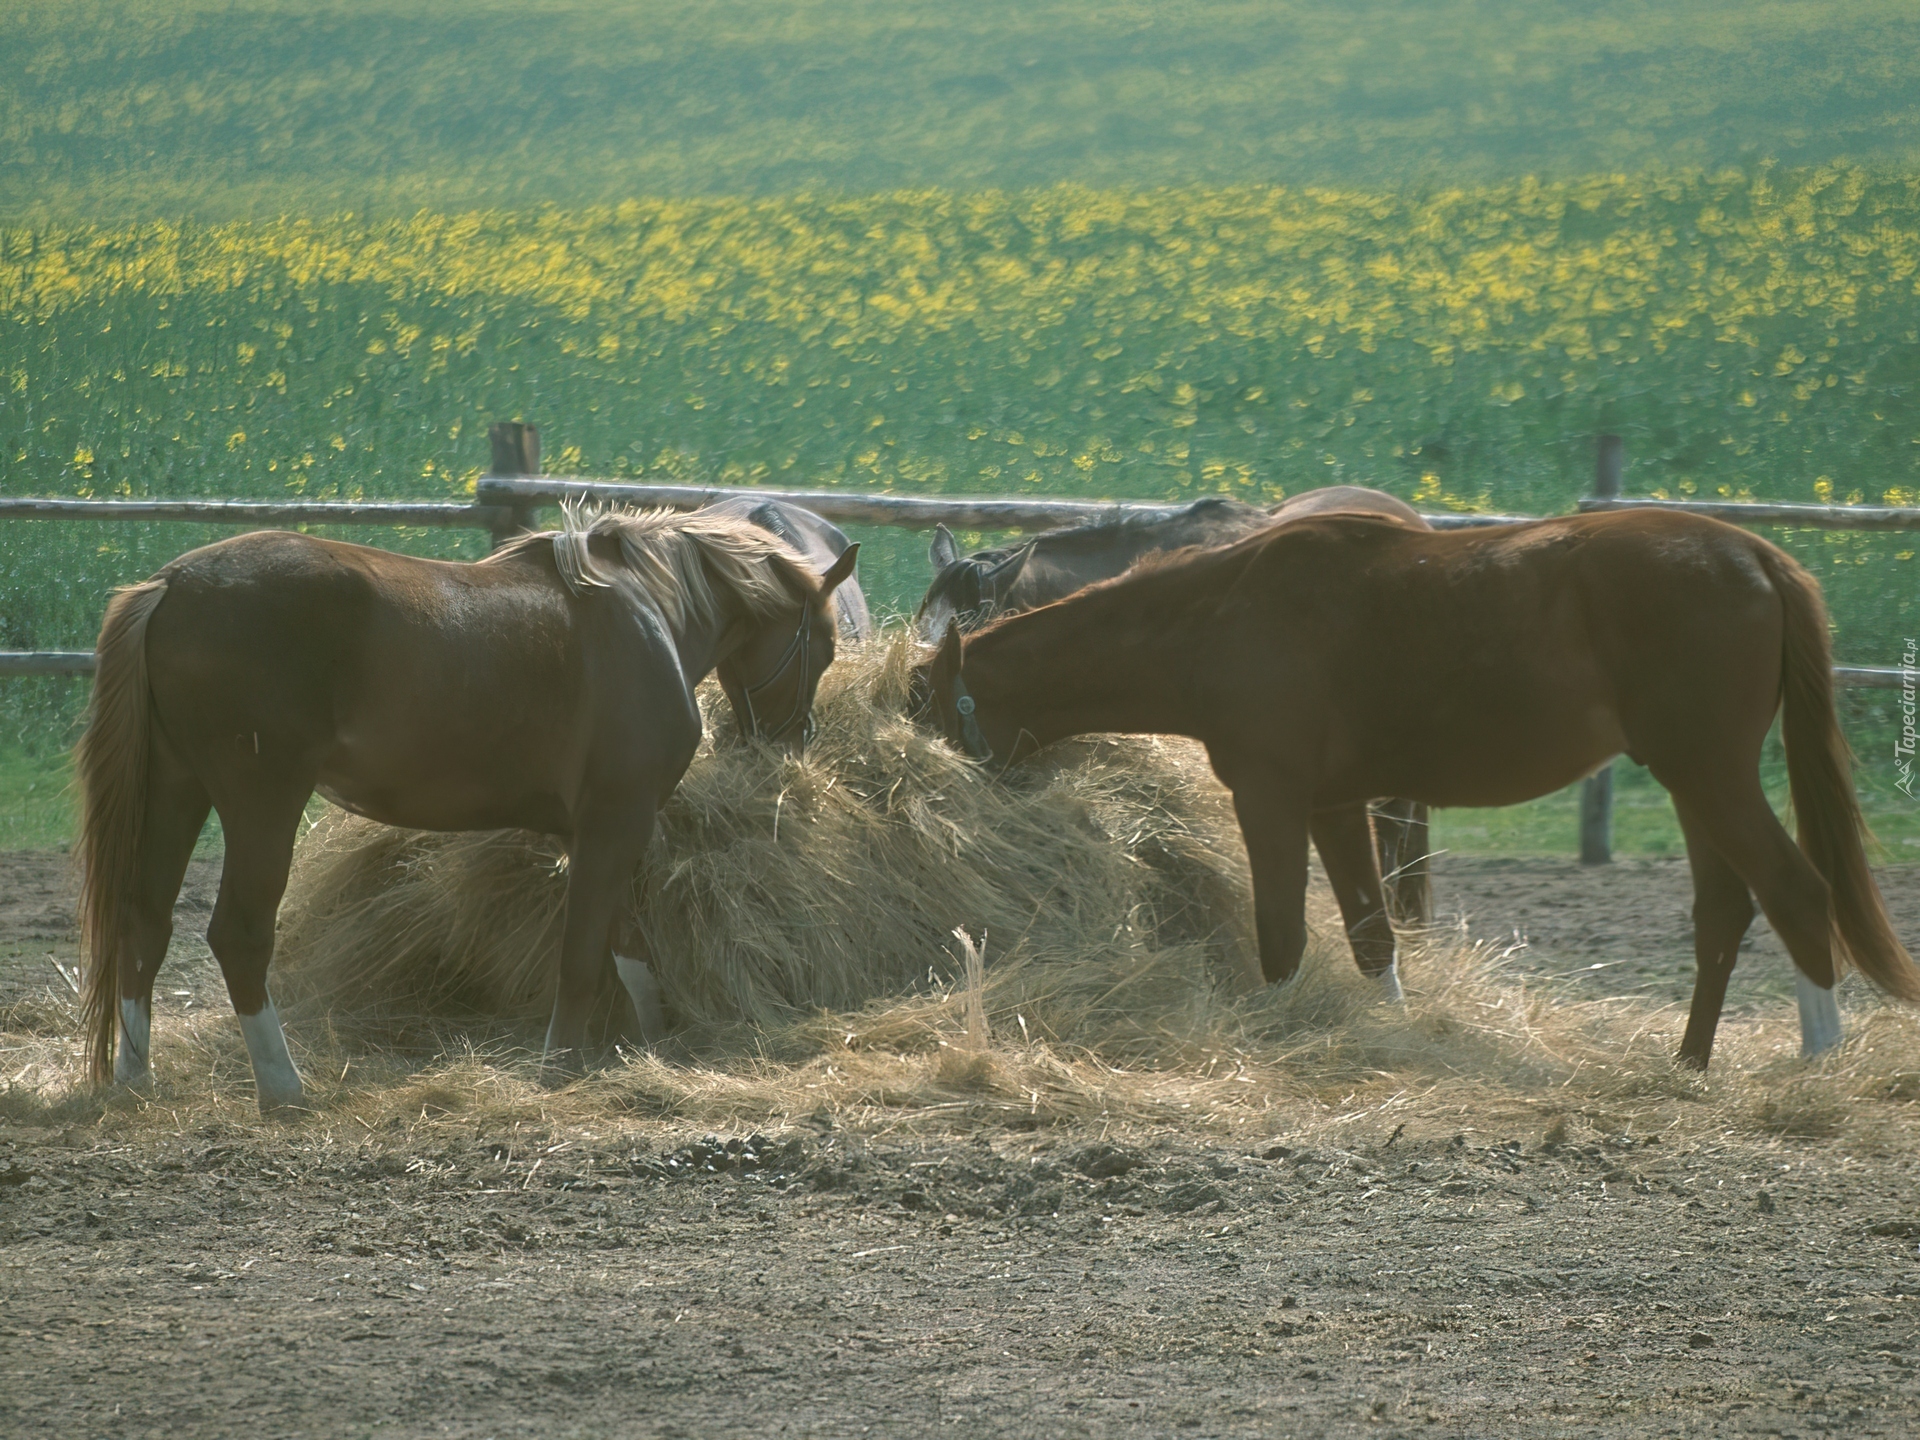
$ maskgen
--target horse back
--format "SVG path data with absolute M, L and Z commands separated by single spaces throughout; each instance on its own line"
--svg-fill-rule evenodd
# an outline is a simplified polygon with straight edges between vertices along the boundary
M 1017 576 L 1001 590 L 1000 609 L 1008 612 L 1034 608 L 1058 600 L 1088 585 L 1120 575 L 1147 556 L 1193 548 L 1209 549 L 1229 544 L 1270 524 L 1267 511 L 1230 497 L 1208 497 L 1190 504 L 1145 516 L 1130 516 L 1116 521 L 1045 532 L 1029 544 Z
M 163 570 L 168 592 L 148 625 L 148 660 L 155 707 L 170 738 L 216 762 L 257 755 L 292 774 L 306 774 L 349 807 L 390 822 L 444 830 L 511 825 L 562 831 L 570 795 L 597 766 L 661 763 L 698 743 L 699 721 L 666 632 L 606 591 L 573 597 L 558 578 L 547 546 L 528 546 L 511 555 L 475 564 L 436 561 L 285 532 L 258 532 L 191 552 Z M 410 795 L 405 812 L 388 809 L 387 796 Z
M 1370 756 L 1368 781 L 1439 803 L 1506 803 L 1504 799 L 1467 800 L 1427 788 L 1422 755 L 1450 755 L 1477 794 L 1556 787 L 1581 773 L 1531 775 L 1517 757 L 1540 753 L 1540 734 L 1565 736 L 1564 754 L 1601 758 L 1625 748 L 1650 719 L 1693 706 L 1705 686 L 1743 715 L 1770 715 L 1780 676 L 1781 606 L 1758 554 L 1767 542 L 1723 523 L 1681 514 L 1617 512 L 1455 532 L 1420 531 L 1386 517 L 1325 516 L 1277 528 L 1214 556 L 1212 587 L 1223 599 L 1213 626 L 1232 645 L 1252 696 L 1248 713 L 1303 700 L 1332 755 Z
M 735 496 L 706 507 L 713 512 L 738 517 L 780 538 L 808 561 L 818 574 L 827 571 L 853 543 L 844 531 L 821 515 L 791 502 Z M 840 635 L 849 640 L 864 640 L 873 630 L 870 611 L 857 580 L 851 579 L 837 587 L 833 596 Z
M 1301 518 L 1217 553 L 1223 567 L 1248 562 L 1248 580 L 1212 582 L 1250 585 L 1273 613 L 1340 643 L 1374 649 L 1410 645 L 1444 654 L 1448 664 L 1469 663 L 1483 650 L 1491 662 L 1523 637 L 1615 655 L 1665 644 L 1658 636 L 1723 638 L 1727 625 L 1748 622 L 1771 604 L 1772 591 L 1757 553 L 1767 542 L 1723 522 L 1660 511 L 1554 517 L 1525 524 L 1446 532 L 1410 528 L 1395 517 L 1343 513 Z
M 1269 513 L 1269 523 L 1282 523 L 1310 516 L 1337 513 L 1372 515 L 1394 519 L 1418 529 L 1431 529 L 1424 517 L 1405 502 L 1385 492 L 1362 486 L 1336 485 L 1308 490 L 1287 499 Z
M 1385 492 L 1344 484 L 1304 491 L 1268 511 L 1225 495 L 1208 497 L 1157 515 L 1043 534 L 1032 543 L 1030 555 L 1011 591 L 1007 609 L 1031 608 L 1061 598 L 1088 584 L 1117 576 L 1146 557 L 1188 549 L 1213 550 L 1231 545 L 1276 525 L 1328 514 L 1370 515 L 1390 519 L 1416 529 L 1428 529 L 1425 519 L 1404 502 Z

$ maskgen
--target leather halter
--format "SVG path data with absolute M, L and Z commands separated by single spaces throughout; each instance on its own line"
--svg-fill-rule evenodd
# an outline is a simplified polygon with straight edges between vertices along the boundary
M 998 566 L 990 567 L 969 559 L 975 591 L 975 603 L 966 610 L 957 612 L 958 617 L 962 618 L 968 629 L 978 628 L 992 619 L 999 609 L 997 590 L 993 582 L 993 575 Z
M 953 677 L 954 705 L 960 719 L 960 736 L 963 747 L 972 759 L 983 763 L 990 762 L 994 757 L 994 753 L 975 719 L 976 703 L 965 684 L 963 677 L 957 671 Z
M 955 562 L 956 567 L 964 565 L 974 584 L 974 603 L 964 609 L 956 605 L 953 612 L 967 630 L 978 628 L 993 620 L 1001 611 L 998 577 L 1004 571 L 1024 559 L 1033 547 L 1033 542 L 1027 542 L 990 566 L 973 556 Z
M 803 604 L 799 627 L 772 671 L 759 682 L 742 687 L 742 698 L 747 717 L 749 734 L 772 741 L 785 734 L 799 720 L 802 724 L 800 739 L 803 749 L 817 732 L 807 685 L 810 650 L 810 612 Z M 762 728 L 753 701 L 753 696 L 781 678 L 798 658 L 800 673 L 793 708 L 779 726 L 770 730 Z

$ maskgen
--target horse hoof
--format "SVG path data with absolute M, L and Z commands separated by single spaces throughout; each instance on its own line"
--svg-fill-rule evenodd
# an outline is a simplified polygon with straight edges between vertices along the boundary
M 311 1112 L 304 1102 L 304 1094 L 300 1092 L 289 1094 L 272 1095 L 262 1094 L 258 1096 L 258 1108 L 264 1118 L 275 1120 L 293 1120 Z
M 637 1037 L 640 1047 L 649 1049 L 666 1036 L 668 1029 L 658 981 L 649 963 L 615 953 L 614 959 L 618 975 L 629 998 L 634 1027 L 633 1038 Z
M 1398 1005 L 1404 1005 L 1405 995 L 1400 980 L 1396 961 L 1380 974 L 1369 977 L 1376 988 L 1376 998 L 1383 1002 Z
M 543 1055 L 539 1073 L 539 1083 L 546 1089 L 560 1089 L 582 1078 L 587 1072 L 588 1066 L 583 1052 L 578 1050 L 550 1051 Z

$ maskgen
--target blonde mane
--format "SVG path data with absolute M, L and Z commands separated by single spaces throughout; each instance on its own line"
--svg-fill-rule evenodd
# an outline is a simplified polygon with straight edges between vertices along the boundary
M 715 625 L 729 602 L 756 618 L 766 618 L 816 598 L 820 582 L 802 559 L 785 541 L 742 518 L 699 511 L 603 509 L 564 505 L 562 529 L 524 537 L 496 554 L 504 557 L 550 541 L 555 565 L 562 580 L 576 596 L 594 588 L 638 588 L 678 637 L 690 627 Z M 605 537 L 617 545 L 617 561 L 594 553 L 594 542 Z

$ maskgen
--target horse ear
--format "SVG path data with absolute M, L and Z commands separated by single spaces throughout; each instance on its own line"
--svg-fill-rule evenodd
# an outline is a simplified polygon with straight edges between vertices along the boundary
M 820 595 L 823 600 L 853 574 L 860 546 L 857 542 L 849 545 L 846 549 L 820 578 Z
M 963 640 L 957 618 L 950 618 L 946 632 L 931 664 L 931 675 L 937 685 L 950 690 L 953 682 L 960 673 L 963 661 Z
M 936 525 L 933 539 L 929 551 L 930 560 L 936 572 L 941 571 L 960 560 L 960 554 L 953 534 L 944 523 Z
M 1019 578 L 1033 554 L 1034 546 L 1030 543 L 1020 547 L 1011 555 L 997 564 L 988 574 L 995 595 L 999 596 Z

